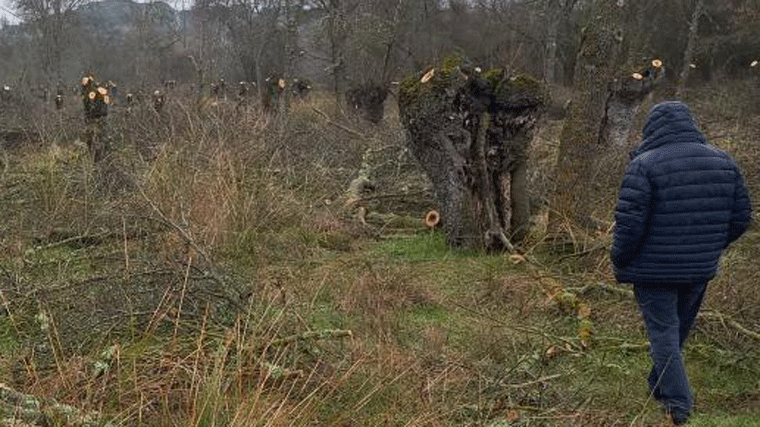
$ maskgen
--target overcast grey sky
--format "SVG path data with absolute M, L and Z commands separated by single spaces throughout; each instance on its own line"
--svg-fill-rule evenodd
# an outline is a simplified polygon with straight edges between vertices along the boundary
M 12 0 L 0 0 L 0 18 L 5 18 L 11 23 L 16 23 L 20 20 L 14 16 L 13 11 L 12 4 Z
M 14 15 L 13 0 L 0 0 L 0 18 L 5 18 L 11 23 L 17 23 L 21 20 Z M 162 1 L 170 5 L 175 8 L 182 9 L 186 9 L 192 4 L 192 0 L 133 0 L 139 2 Z

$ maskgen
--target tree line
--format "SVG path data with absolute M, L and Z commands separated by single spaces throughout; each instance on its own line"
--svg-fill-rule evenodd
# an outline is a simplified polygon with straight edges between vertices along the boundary
M 85 0 L 14 0 L 13 7 L 22 21 L 18 26 L 5 24 L 0 33 L 0 80 L 7 82 L 48 83 L 60 80 L 75 81 L 86 71 L 96 72 L 112 80 L 135 84 L 175 80 L 182 82 L 208 82 L 216 80 L 262 82 L 269 76 L 299 75 L 339 94 L 370 81 L 386 85 L 454 53 L 465 56 L 481 66 L 518 69 L 552 84 L 572 85 L 576 71 L 576 63 L 584 31 L 601 9 L 614 7 L 616 28 L 622 41 L 620 57 L 628 62 L 656 57 L 662 59 L 670 71 L 666 77 L 674 86 L 722 76 L 739 77 L 747 73 L 751 62 L 760 57 L 760 0 L 677 0 L 673 1 L 553 0 L 196 0 L 185 9 L 158 2 L 89 2 Z

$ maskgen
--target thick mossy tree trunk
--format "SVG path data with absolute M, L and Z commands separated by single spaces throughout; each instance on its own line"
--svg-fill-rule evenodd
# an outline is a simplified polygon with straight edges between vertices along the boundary
M 537 81 L 523 75 L 511 75 L 503 70 L 491 70 L 482 74 L 478 69 L 462 65 L 460 60 L 450 60 L 441 67 L 432 68 L 402 82 L 399 95 L 399 110 L 402 123 L 408 131 L 408 145 L 432 182 L 450 245 L 499 250 L 513 250 L 513 242 L 522 239 L 528 226 L 528 201 L 526 171 L 526 152 L 533 135 L 536 123 L 544 109 L 545 101 L 544 89 Z
M 612 0 L 599 0 L 596 5 L 598 12 L 585 28 L 576 62 L 575 79 L 575 95 L 560 137 L 560 149 L 555 172 L 555 190 L 550 202 L 549 234 L 556 237 L 574 235 L 579 230 L 590 232 L 594 230 L 596 224 L 591 218 L 595 207 L 594 202 L 601 197 L 594 189 L 597 181 L 610 173 L 609 166 L 601 165 L 599 160 L 614 150 L 624 153 L 637 110 L 647 96 L 663 78 L 664 69 L 659 59 L 647 64 L 628 64 L 625 48 L 619 6 Z

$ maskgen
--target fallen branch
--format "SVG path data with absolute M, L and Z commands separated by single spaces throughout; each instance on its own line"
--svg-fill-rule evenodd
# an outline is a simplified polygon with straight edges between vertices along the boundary
M 728 316 L 713 310 L 700 312 L 697 317 L 708 320 L 716 320 L 735 329 L 740 333 L 748 337 L 760 340 L 760 333 L 747 328 Z M 617 286 L 601 283 L 596 283 L 594 284 L 588 284 L 578 288 L 569 288 L 566 290 L 576 293 L 581 294 L 596 288 L 615 293 L 616 293 L 634 298 L 634 291 Z
M 362 139 L 367 139 L 367 137 L 359 132 L 355 130 L 349 128 L 339 123 L 335 122 L 325 113 L 314 107 L 311 109 L 316 112 L 322 116 L 327 122 L 327 123 L 340 129 L 352 135 Z
M 345 203 L 350 204 L 358 204 L 370 201 L 376 200 L 395 199 L 415 197 L 419 196 L 423 196 L 429 192 L 423 190 L 411 192 L 405 193 L 396 193 L 382 194 L 362 197 L 354 199 L 349 200 Z
M 649 350 L 652 344 L 648 343 L 635 344 L 633 343 L 622 343 L 617 347 L 620 351 L 627 352 L 640 351 Z
M 158 222 L 168 226 L 176 230 L 187 245 L 188 245 L 197 253 L 210 268 L 202 269 L 194 265 L 191 267 L 202 274 L 203 278 L 191 277 L 197 279 L 208 279 L 216 282 L 220 289 L 230 289 L 225 279 L 214 271 L 215 265 L 211 258 L 195 241 L 186 231 L 184 228 L 168 218 L 166 214 L 151 200 L 147 197 L 142 188 L 139 188 L 141 194 L 144 199 L 159 216 Z M 229 302 L 242 312 L 246 311 L 244 307 L 239 303 L 231 298 L 208 290 L 204 291 L 210 295 L 221 298 Z M 156 218 L 148 218 L 156 222 Z
M 297 378 L 300 378 L 304 376 L 304 371 L 299 369 L 300 370 L 293 370 L 286 368 L 280 366 L 269 362 L 263 362 L 262 367 L 267 371 L 268 377 L 277 380 L 285 380 Z
M 149 198 L 147 196 L 141 188 L 139 188 L 140 192 L 144 199 L 159 216 L 161 221 L 175 229 L 179 233 L 181 238 L 190 246 L 202 257 L 204 261 L 210 265 L 214 265 L 210 258 L 206 253 L 185 230 L 185 229 L 169 219 L 163 211 Z
M 633 291 L 617 285 L 611 285 L 601 282 L 597 282 L 599 283 L 587 284 L 581 287 L 575 288 L 567 288 L 566 290 L 579 294 L 583 294 L 591 290 L 596 289 L 604 290 L 605 291 L 631 297 L 635 297 Z
M 453 301 L 452 305 L 472 314 L 479 316 L 494 323 L 495 324 L 510 330 L 518 332 L 531 334 L 542 337 L 549 341 L 558 341 L 565 344 L 567 351 L 574 351 L 571 349 L 583 349 L 575 342 L 574 338 L 563 337 L 551 334 L 540 328 L 536 327 L 516 325 L 499 318 L 492 316 L 489 314 Z
M 104 239 L 116 234 L 109 231 L 103 231 L 99 233 L 79 235 L 66 238 L 62 240 L 56 241 L 48 244 L 35 246 L 27 251 L 27 254 L 35 252 L 54 248 L 72 243 L 78 243 L 85 246 L 90 246 L 99 244 Z
M 716 311 L 704 311 L 698 314 L 698 318 L 717 320 L 724 324 L 728 325 L 732 327 L 742 334 L 751 338 L 758 340 L 760 340 L 760 333 L 750 330 L 728 316 L 722 314 Z
M 760 341 L 760 333 L 749 329 L 730 317 L 713 310 L 699 312 L 697 317 L 708 320 L 716 320 L 726 325 L 730 326 L 743 335 Z M 606 283 L 598 283 L 585 285 L 579 288 L 567 288 L 566 290 L 578 294 L 582 294 L 592 289 L 601 289 L 609 292 L 616 293 L 634 298 L 634 292 L 631 290 L 623 288 L 618 286 L 605 284 Z
M 602 243 L 585 250 L 564 255 L 559 257 L 557 261 L 563 261 L 570 258 L 582 257 L 592 253 L 596 251 L 603 250 L 608 250 L 610 244 L 606 243 Z

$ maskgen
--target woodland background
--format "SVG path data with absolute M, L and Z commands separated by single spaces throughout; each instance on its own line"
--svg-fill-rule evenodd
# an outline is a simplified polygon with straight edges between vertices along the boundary
M 645 389 L 649 363 L 644 329 L 629 288 L 615 285 L 608 258 L 612 217 L 626 149 L 585 160 L 596 179 L 588 190 L 596 231 L 572 234 L 573 244 L 559 248 L 548 238 L 563 127 L 568 126 L 566 101 L 589 89 L 576 83 L 578 52 L 596 16 L 613 16 L 620 42 L 618 72 L 660 58 L 667 71 L 664 80 L 640 107 L 627 149 L 634 146 L 648 106 L 660 100 L 678 98 L 688 103 L 706 136 L 740 162 L 754 202 L 760 194 L 760 1 L 677 0 L 669 1 L 554 0 L 430 1 L 425 0 L 205 1 L 188 4 L 20 0 L 9 6 L 23 22 L 0 27 L 0 140 L 3 144 L 0 178 L 0 410 L 3 425 L 277 426 L 281 425 L 518 426 L 655 426 L 668 424 Z M 453 55 L 466 57 L 474 65 L 522 71 L 544 82 L 552 98 L 530 151 L 530 193 L 534 208 L 532 228 L 519 256 L 450 249 L 441 230 L 426 228 L 420 218 L 434 206 L 428 181 L 406 149 L 406 133 L 397 116 L 396 83 Z M 760 424 L 760 305 L 758 232 L 754 229 L 727 251 L 685 353 L 696 398 L 693 426 L 754 426 Z M 108 170 L 98 169 L 88 152 L 78 83 L 85 72 L 120 88 L 107 120 L 112 150 Z M 389 90 L 381 123 L 368 123 L 346 102 L 345 93 L 369 83 Z M 283 99 L 276 112 L 263 109 L 268 78 L 309 80 L 313 88 L 306 98 Z M 372 179 L 372 192 L 347 194 L 357 175 Z M 166 106 L 157 112 L 147 98 L 156 90 L 166 91 Z M 238 98 L 237 82 L 245 80 L 257 96 Z M 65 104 L 56 110 L 51 96 L 64 87 Z M 124 103 L 126 92 L 143 95 L 131 108 Z M 227 92 L 211 92 L 224 79 Z

